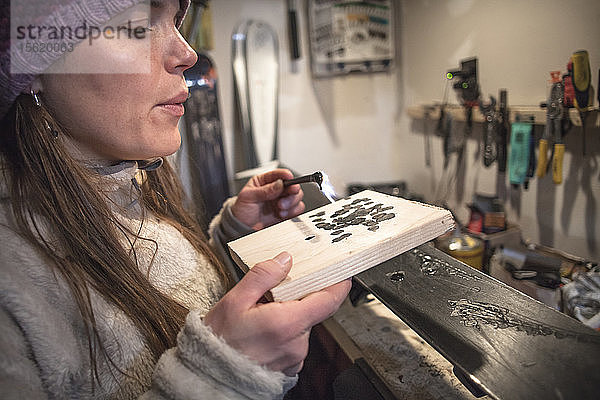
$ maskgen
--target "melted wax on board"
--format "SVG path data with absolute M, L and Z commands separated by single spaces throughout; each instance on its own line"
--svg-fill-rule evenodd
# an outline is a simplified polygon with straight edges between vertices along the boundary
M 405 272 L 403 271 L 396 271 L 388 273 L 385 275 L 391 280 L 395 282 L 400 282 L 404 280 L 405 278 Z
M 439 259 L 435 259 L 429 255 L 426 254 L 415 248 L 412 253 L 417 256 L 420 262 L 420 270 L 423 275 L 430 276 L 440 276 L 457 277 L 467 281 L 481 281 L 482 279 L 479 275 L 470 273 L 460 268 L 456 267 L 445 261 Z M 468 289 L 475 292 L 480 292 L 481 288 L 477 286 L 472 286 Z
M 487 325 L 497 329 L 503 329 L 512 328 L 532 336 L 553 336 L 559 339 L 568 338 L 573 338 L 579 341 L 599 343 L 597 335 L 587 335 L 550 326 L 517 314 L 504 307 L 498 305 L 466 299 L 448 300 L 448 305 L 451 310 L 450 316 L 460 318 L 463 325 L 480 329 L 482 325 Z M 421 263 L 420 267 L 421 273 L 427 276 L 454 276 L 465 280 L 482 281 L 481 277 L 475 274 L 471 274 L 442 260 L 434 258 L 416 249 L 411 252 L 420 259 Z M 472 287 L 471 290 L 478 292 L 482 290 L 478 287 Z
M 334 212 L 330 217 L 331 222 L 327 222 L 325 215 L 325 211 L 321 211 L 309 216 L 317 228 L 325 230 L 332 230 L 331 235 L 338 236 L 332 239 L 332 243 L 339 242 L 351 236 L 353 233 L 345 233 L 343 228 L 356 225 L 364 225 L 368 230 L 373 232 L 379 229 L 379 223 L 395 218 L 395 214 L 387 211 L 393 209 L 393 206 L 385 206 L 381 203 L 373 204 L 373 200 L 366 198 L 356 199 L 349 204 L 342 205 L 342 208 Z

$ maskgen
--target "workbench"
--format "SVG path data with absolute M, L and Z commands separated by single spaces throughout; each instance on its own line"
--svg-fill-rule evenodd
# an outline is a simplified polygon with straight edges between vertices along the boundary
M 600 393 L 600 333 L 476 269 L 469 267 L 427 243 L 353 277 L 355 281 L 379 300 L 375 303 L 367 303 L 353 308 L 347 302 L 328 324 L 342 347 L 347 343 L 337 328 L 341 328 L 396 398 L 440 399 L 445 398 L 473 398 L 466 387 L 479 396 L 487 395 L 492 398 L 516 400 L 521 399 L 593 399 Z M 307 187 L 305 193 L 307 208 L 315 208 L 327 201 L 319 198 L 319 192 Z
M 365 360 L 377 376 L 376 380 L 385 385 L 381 398 L 420 399 L 471 399 L 475 396 L 510 400 L 551 399 L 594 399 L 600 392 L 600 333 L 487 275 L 460 262 L 427 243 L 355 276 L 353 281 L 378 300 L 354 306 L 347 301 L 332 318 L 323 324 L 352 361 Z M 327 199 L 312 185 L 303 185 L 308 211 L 328 203 Z
M 379 378 L 391 395 L 395 398 L 406 400 L 455 399 L 461 400 L 476 399 L 457 378 L 454 374 L 452 365 L 383 304 L 372 296 L 367 296 L 369 302 L 354 306 L 348 299 L 333 317 L 322 323 L 352 362 L 364 360 Z

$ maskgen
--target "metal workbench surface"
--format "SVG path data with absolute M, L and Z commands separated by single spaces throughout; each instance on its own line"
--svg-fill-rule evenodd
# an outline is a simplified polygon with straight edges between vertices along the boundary
M 596 399 L 600 392 L 600 334 L 576 320 L 537 301 L 493 278 L 456 260 L 430 245 L 425 244 L 358 275 L 354 279 L 367 289 L 456 367 L 491 396 L 500 399 Z

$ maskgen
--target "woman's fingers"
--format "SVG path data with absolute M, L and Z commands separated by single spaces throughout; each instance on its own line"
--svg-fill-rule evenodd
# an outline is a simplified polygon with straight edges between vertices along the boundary
M 308 352 L 309 336 L 311 328 L 334 313 L 347 295 L 352 284 L 349 279 L 307 296 L 300 300 L 271 303 L 258 303 L 259 299 L 268 291 L 285 279 L 292 265 L 292 259 L 289 253 L 283 252 L 273 259 L 256 264 L 237 285 L 226 294 L 204 318 L 205 323 L 234 348 L 270 369 L 283 372 L 291 376 L 296 374 L 302 367 L 304 359 Z
M 296 216 L 300 214 L 304 211 L 305 207 L 304 203 L 302 201 L 304 194 L 304 192 L 300 190 L 299 192 L 282 198 L 277 201 L 277 206 L 279 210 L 279 214 L 281 218 L 287 218 Z
M 257 264 L 247 272 L 245 276 L 230 290 L 226 296 L 231 298 L 235 298 L 236 307 L 245 310 L 254 307 L 264 294 L 284 280 L 291 268 L 292 264 L 292 258 L 290 254 L 286 252 L 282 252 L 274 258 Z
M 279 215 L 281 219 L 292 218 L 297 216 L 303 213 L 305 209 L 305 205 L 303 202 L 299 202 L 293 209 L 280 211 Z
M 288 332 L 281 338 L 290 337 L 294 338 L 285 341 L 285 350 L 283 356 L 271 362 L 267 366 L 268 368 L 281 371 L 287 375 L 292 376 L 296 374 L 302 369 L 303 361 L 306 357 L 308 353 L 308 348 L 310 331 L 313 326 L 321 322 L 333 314 L 339 307 L 346 297 L 351 287 L 351 280 L 349 279 L 326 288 L 318 292 L 313 293 L 300 300 L 280 303 L 286 310 L 285 314 L 291 316 L 287 323 L 280 327 Z
M 288 210 L 295 207 L 299 203 L 301 202 L 304 196 L 304 192 L 300 190 L 296 193 L 287 195 L 278 199 L 277 201 L 277 205 L 280 210 Z
M 297 329 L 309 329 L 326 319 L 335 313 L 348 294 L 351 288 L 351 280 L 348 279 L 313 293 L 298 301 L 290 302 L 289 312 L 296 316 L 301 324 Z
M 278 198 L 284 191 L 285 188 L 281 179 L 258 186 L 248 186 L 243 188 L 238 195 L 238 198 L 246 202 L 256 203 L 274 200 Z
M 304 194 L 299 185 L 284 186 L 283 180 L 294 178 L 290 170 L 278 169 L 253 177 L 239 193 L 236 200 L 231 209 L 235 217 L 245 224 L 257 230 L 273 224 L 281 220 L 296 216 L 304 211 L 305 206 L 302 200 Z
M 293 179 L 293 175 L 290 170 L 284 169 L 274 169 L 276 170 L 269 171 L 265 173 L 258 175 L 253 178 L 253 181 L 257 183 L 258 185 L 262 185 L 270 183 L 280 179 L 282 180 Z

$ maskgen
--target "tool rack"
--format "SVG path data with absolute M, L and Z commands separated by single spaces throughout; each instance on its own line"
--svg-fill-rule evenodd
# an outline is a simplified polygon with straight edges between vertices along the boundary
M 508 108 L 510 119 L 510 123 L 515 122 L 515 115 L 521 115 L 534 116 L 536 125 L 545 125 L 546 121 L 546 109 L 536 106 L 514 106 Z M 433 104 L 411 106 L 407 108 L 407 112 L 408 116 L 414 119 L 427 119 L 436 120 L 440 118 L 441 103 Z M 445 111 L 451 115 L 455 121 L 465 121 L 464 107 L 457 105 L 449 105 L 444 105 Z M 586 126 L 595 127 L 600 127 L 600 109 L 596 108 L 589 112 L 588 121 Z M 581 126 L 581 121 L 579 112 L 574 108 L 568 110 L 570 118 L 574 126 Z M 479 111 L 479 107 L 474 107 L 473 117 L 473 121 L 481 123 L 486 122 L 483 114 Z

